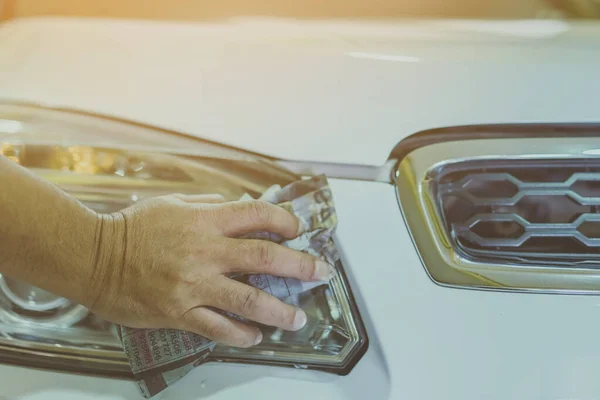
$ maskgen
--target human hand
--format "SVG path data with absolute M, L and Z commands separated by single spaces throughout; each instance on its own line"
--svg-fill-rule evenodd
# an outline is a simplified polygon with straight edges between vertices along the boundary
M 170 195 L 143 201 L 120 212 L 108 215 L 98 215 L 97 246 L 86 296 L 80 302 L 102 317 L 113 322 L 135 328 L 172 328 L 190 331 L 213 340 L 238 347 L 248 347 L 259 343 L 263 335 L 258 328 L 239 322 L 213 310 L 217 309 L 230 312 L 250 320 L 288 330 L 299 330 L 306 322 L 306 315 L 302 310 L 287 304 L 260 290 L 228 278 L 233 273 L 262 273 L 308 281 L 328 280 L 332 275 L 334 269 L 326 263 L 310 255 L 292 250 L 268 241 L 237 238 L 258 231 L 269 231 L 290 240 L 302 233 L 302 225 L 295 216 L 278 206 L 259 201 L 225 203 L 219 196 L 202 196 Z

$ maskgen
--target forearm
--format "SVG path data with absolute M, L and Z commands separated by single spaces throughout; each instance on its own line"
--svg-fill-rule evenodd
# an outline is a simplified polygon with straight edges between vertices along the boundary
M 0 193 L 0 211 L 2 215 L 0 225 L 0 273 L 29 283 L 59 295 L 77 300 L 85 298 L 85 291 L 92 274 L 96 250 L 95 242 L 99 227 L 98 218 L 95 213 L 56 187 L 4 157 L 0 156 L 0 182 L 2 186 Z

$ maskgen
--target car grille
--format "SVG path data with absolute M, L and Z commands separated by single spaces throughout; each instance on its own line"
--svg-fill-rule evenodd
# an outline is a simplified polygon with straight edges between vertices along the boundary
M 536 263 L 544 262 L 544 266 L 560 265 L 560 267 L 585 264 L 600 269 L 600 160 L 593 159 L 569 160 L 541 160 L 512 161 L 494 160 L 468 161 L 450 164 L 438 171 L 432 185 L 439 212 L 451 240 L 464 257 L 478 261 Z

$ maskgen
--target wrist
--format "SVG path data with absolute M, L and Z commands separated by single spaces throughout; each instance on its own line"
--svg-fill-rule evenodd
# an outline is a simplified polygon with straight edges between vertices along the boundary
M 118 291 L 122 283 L 123 275 L 124 259 L 126 252 L 126 222 L 122 213 L 115 213 L 111 214 L 95 214 L 95 224 L 89 261 L 86 267 L 87 280 L 81 287 L 83 291 L 78 302 L 93 311 L 104 311 L 110 309 Z

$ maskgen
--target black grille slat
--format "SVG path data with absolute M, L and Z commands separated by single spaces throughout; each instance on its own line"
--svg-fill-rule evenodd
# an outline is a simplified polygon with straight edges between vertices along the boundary
M 480 260 L 483 256 L 487 259 L 538 263 L 542 260 L 551 264 L 553 260 L 560 260 L 561 265 L 570 260 L 574 263 L 594 261 L 600 269 L 600 160 L 529 160 L 525 162 L 502 160 L 479 160 L 446 165 L 435 173 L 431 180 L 434 193 L 443 220 L 450 237 L 465 255 Z

